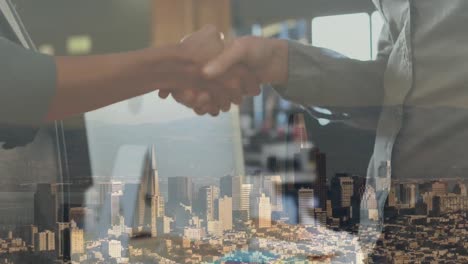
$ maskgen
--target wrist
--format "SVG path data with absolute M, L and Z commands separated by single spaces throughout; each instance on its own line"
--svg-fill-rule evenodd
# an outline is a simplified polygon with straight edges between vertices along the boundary
M 133 71 L 140 80 L 141 80 L 148 91 L 157 90 L 165 86 L 167 79 L 179 69 L 178 64 L 182 59 L 182 50 L 180 44 L 176 44 L 174 45 L 169 45 L 156 48 L 149 48 L 136 52 L 136 56 L 134 58 Z
M 289 45 L 287 40 L 273 39 L 272 38 L 271 42 L 273 53 L 271 65 L 272 65 L 272 79 L 270 83 L 273 85 L 284 85 L 288 82 L 289 62 L 289 58 L 288 60 L 289 55 L 288 49 Z

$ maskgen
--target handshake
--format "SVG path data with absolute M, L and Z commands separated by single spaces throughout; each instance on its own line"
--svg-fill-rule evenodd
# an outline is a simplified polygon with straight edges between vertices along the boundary
M 233 104 L 239 105 L 245 96 L 254 96 L 260 94 L 260 84 L 283 84 L 287 82 L 288 68 L 288 46 L 287 41 L 261 38 L 252 36 L 239 38 L 229 42 L 225 42 L 222 33 L 218 32 L 214 26 L 205 26 L 203 29 L 186 37 L 177 45 L 154 50 L 146 50 L 149 54 L 149 58 L 159 58 L 154 61 L 159 65 L 153 65 L 156 70 L 156 74 L 152 76 L 155 83 L 154 89 L 158 90 L 159 96 L 164 99 L 171 95 L 178 102 L 194 110 L 196 114 L 201 115 L 209 114 L 216 117 L 220 112 L 228 112 Z

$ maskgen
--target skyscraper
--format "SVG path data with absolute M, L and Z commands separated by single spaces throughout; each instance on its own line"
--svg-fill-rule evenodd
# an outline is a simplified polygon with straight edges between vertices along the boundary
M 140 217 L 144 218 L 143 224 L 146 229 L 146 232 L 150 233 L 152 237 L 156 237 L 157 233 L 157 218 L 164 216 L 164 199 L 160 194 L 159 181 L 159 177 L 156 160 L 155 148 L 153 145 L 151 149 L 147 152 L 142 183 L 141 184 L 139 197 L 145 199 L 144 205 L 144 210 L 140 210 Z
M 389 192 L 388 199 L 387 198 L 387 203 L 389 207 L 395 207 L 397 203 L 396 192 L 395 188 L 393 187 L 395 186 L 392 186 Z M 353 205 L 353 209 L 354 211 L 354 207 Z
M 263 189 L 264 189 L 266 196 L 270 197 L 271 202 L 272 206 L 272 211 L 276 211 L 279 212 L 283 211 L 283 189 L 282 180 L 280 175 L 277 175 L 273 176 L 265 176 L 264 179 Z
M 373 186 L 367 185 L 366 190 L 362 199 L 361 215 L 365 217 L 364 219 L 367 220 L 379 221 L 379 214 L 377 206 L 377 199 L 376 192 Z
M 141 208 L 144 208 L 146 200 L 142 199 L 140 190 L 141 188 L 139 183 L 126 183 L 125 186 L 123 196 L 121 202 L 121 206 L 123 210 L 123 215 L 126 222 L 128 226 L 135 228 L 139 226 L 143 225 L 142 216 L 143 214 Z
M 55 249 L 55 233 L 49 230 L 45 230 L 45 231 L 37 233 L 34 234 L 34 249 L 36 252 L 49 251 L 54 251 Z
M 436 181 L 432 182 L 432 191 L 435 196 L 442 196 L 447 194 L 448 192 L 448 187 L 447 182 L 441 181 Z
M 58 222 L 56 225 L 55 230 L 55 234 L 56 238 L 55 239 L 56 243 L 55 248 L 57 256 L 60 259 L 69 260 L 70 258 L 70 223 L 66 222 Z
M 254 218 L 256 226 L 259 228 L 267 228 L 271 227 L 271 216 L 272 210 L 271 205 L 270 198 L 264 195 L 266 194 L 262 193 L 261 194 L 255 197 L 253 197 L 250 205 L 251 209 L 251 217 Z
M 314 191 L 313 189 L 305 188 L 301 188 L 298 192 L 298 213 L 299 223 L 305 225 L 313 225 L 315 224 L 315 220 L 314 209 L 318 206 L 316 205 L 315 204 L 315 200 Z
M 349 175 L 345 174 L 337 174 L 333 179 L 331 183 L 332 199 L 333 207 L 338 208 L 351 207 L 351 198 L 354 192 L 353 179 Z
M 206 222 L 215 220 L 215 202 L 219 197 L 220 190 L 217 186 L 213 186 L 212 185 L 208 186 L 205 186 L 200 188 L 199 195 L 202 217 Z
M 96 184 L 98 185 L 99 199 L 98 204 L 103 204 L 108 197 L 109 194 L 114 193 L 118 193 L 123 191 L 124 185 L 122 182 L 118 181 L 112 181 L 110 182 L 103 182 Z
M 121 257 L 122 247 L 121 241 L 115 240 L 111 240 L 103 243 L 103 248 L 104 254 L 106 258 L 119 258 Z
M 309 154 L 311 155 L 310 159 L 314 160 L 316 165 L 316 179 L 313 185 L 314 194 L 318 202 L 317 206 L 323 210 L 326 210 L 327 194 L 328 190 L 327 186 L 327 182 L 326 159 L 326 154 L 322 152 L 317 148 Z
M 233 225 L 232 208 L 232 198 L 230 197 L 225 196 L 223 197 L 218 199 L 218 211 L 217 209 L 218 214 L 218 218 L 217 218 L 221 223 L 224 231 L 228 230 L 232 230 Z
M 34 237 L 37 232 L 38 234 L 38 230 L 37 226 L 33 225 L 26 225 L 28 226 L 23 226 L 19 228 L 19 237 L 23 239 L 23 242 L 24 240 L 29 247 L 30 245 L 33 250 L 34 248 Z
M 73 220 L 77 225 L 80 228 L 84 228 L 86 219 L 94 219 L 94 214 L 93 210 L 90 209 L 85 207 L 72 207 L 74 208 L 70 208 L 69 216 L 71 222 Z
M 173 219 L 167 216 L 162 216 L 157 219 L 157 233 L 160 235 L 167 234 L 171 232 L 171 223 L 174 222 Z
M 192 206 L 192 193 L 193 187 L 191 178 L 185 177 L 169 177 L 168 180 L 168 204 L 170 211 L 177 207 L 181 203 L 187 206 Z
M 105 224 L 110 226 L 118 223 L 120 214 L 120 206 L 121 198 L 123 195 L 124 183 L 116 181 L 112 181 L 110 182 L 106 182 L 98 183 L 98 194 L 99 199 L 98 203 L 101 207 L 101 216 L 102 222 Z M 78 223 L 79 227 L 81 225 Z
M 453 193 L 456 194 L 463 196 L 467 196 L 468 195 L 467 193 L 467 189 L 466 185 L 462 182 L 461 181 L 457 183 L 456 183 L 453 189 Z
M 84 230 L 77 227 L 75 223 L 72 221 L 70 229 L 70 253 L 71 255 L 76 254 L 81 254 L 85 253 L 84 246 Z
M 233 211 L 237 211 L 241 210 L 241 190 L 243 182 L 243 177 L 241 176 L 228 176 L 230 175 L 223 177 L 220 179 L 220 196 L 222 197 L 227 196 L 232 198 L 233 207 Z
M 34 196 L 34 221 L 36 226 L 38 227 L 39 231 L 48 230 L 54 230 L 55 226 L 58 221 L 58 192 L 56 184 L 38 184 Z
M 401 202 L 411 208 L 414 208 L 416 204 L 417 199 L 416 186 L 415 184 L 404 184 L 404 185 L 400 187 L 400 189 L 402 192 L 401 198 L 402 200 Z
M 250 201 L 253 185 L 251 184 L 242 184 L 241 187 L 240 203 L 240 207 L 238 211 L 242 211 L 243 215 L 245 215 L 246 219 L 250 219 Z M 233 208 L 234 206 L 234 198 L 233 200 Z

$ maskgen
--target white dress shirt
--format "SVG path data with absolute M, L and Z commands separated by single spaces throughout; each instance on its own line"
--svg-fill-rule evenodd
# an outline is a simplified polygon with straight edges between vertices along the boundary
M 377 227 L 377 232 L 382 228 L 383 210 L 392 179 L 429 179 L 464 177 L 463 169 L 468 167 L 468 36 L 466 28 L 468 24 L 468 0 L 372 0 L 386 21 L 380 38 L 378 58 L 374 61 L 362 61 L 350 59 L 332 51 L 291 42 L 289 50 L 289 81 L 287 85 L 275 89 L 283 96 L 306 106 L 318 106 L 350 113 L 348 123 L 363 128 L 376 127 L 376 138 L 373 155 L 368 168 L 368 186 L 376 190 L 380 224 L 363 221 L 361 225 L 362 235 L 368 227 Z

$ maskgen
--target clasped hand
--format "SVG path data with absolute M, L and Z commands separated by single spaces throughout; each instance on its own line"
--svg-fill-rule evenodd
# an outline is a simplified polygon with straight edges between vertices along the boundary
M 287 54 L 287 43 L 259 38 L 251 37 L 239 38 L 229 43 L 225 42 L 221 34 L 212 26 L 205 26 L 203 29 L 183 39 L 176 49 L 178 50 L 166 65 L 165 70 L 167 82 L 158 82 L 159 96 L 164 99 L 171 95 L 178 102 L 192 109 L 199 115 L 209 114 L 216 117 L 220 112 L 228 112 L 233 104 L 239 105 L 245 96 L 254 96 L 260 93 L 260 84 L 265 83 L 281 83 L 285 81 L 287 74 L 287 69 L 278 68 L 278 64 L 274 60 L 282 60 L 282 65 L 286 64 L 287 58 L 279 56 L 283 53 Z

